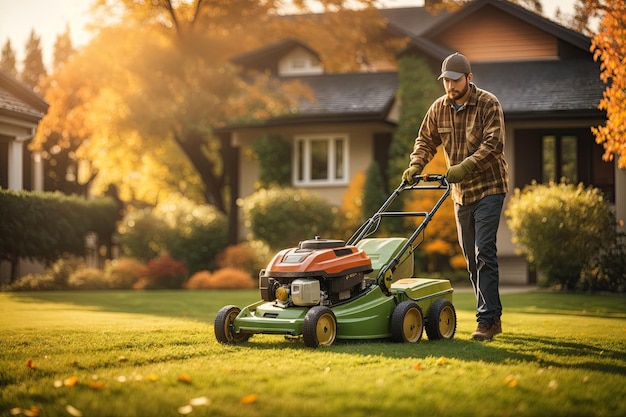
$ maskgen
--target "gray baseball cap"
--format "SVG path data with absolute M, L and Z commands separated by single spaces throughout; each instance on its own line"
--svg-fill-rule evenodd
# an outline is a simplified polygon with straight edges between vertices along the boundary
M 463 55 L 457 52 L 445 58 L 442 64 L 441 70 L 441 74 L 438 79 L 446 78 L 456 80 L 462 77 L 462 76 L 471 72 L 471 68 L 469 60 Z

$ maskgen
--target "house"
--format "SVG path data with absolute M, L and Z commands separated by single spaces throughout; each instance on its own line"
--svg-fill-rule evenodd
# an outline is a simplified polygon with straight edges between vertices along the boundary
M 48 110 L 48 104 L 28 86 L 16 79 L 5 71 L 0 70 L 0 188 L 16 190 L 43 190 L 43 174 L 41 162 L 34 156 L 30 154 L 26 148 L 27 143 L 33 138 L 38 124 Z
M 39 155 L 30 153 L 27 148 L 27 144 L 34 136 L 38 124 L 48 109 L 48 104 L 28 86 L 19 81 L 5 71 L 0 70 L 0 189 L 43 191 L 43 165 Z M 41 266 L 23 259 L 19 266 L 22 272 L 40 271 Z M 10 264 L 0 261 L 0 282 L 10 275 Z
M 475 84 L 499 96 L 505 114 L 507 140 L 505 152 L 509 163 L 511 188 L 522 188 L 533 180 L 540 182 L 567 177 L 572 181 L 599 187 L 614 207 L 619 219 L 626 219 L 626 170 L 618 170 L 616 163 L 602 161 L 603 149 L 595 141 L 589 127 L 603 124 L 605 116 L 597 107 L 605 87 L 600 80 L 599 63 L 595 62 L 589 49 L 590 39 L 512 3 L 498 0 L 476 0 L 455 11 L 432 15 L 423 7 L 380 10 L 392 34 L 409 36 L 410 42 L 397 56 L 414 55 L 427 59 L 436 75 L 443 59 L 457 50 L 471 59 Z M 293 151 L 292 169 L 294 186 L 314 190 L 338 206 L 352 176 L 376 159 L 385 171 L 388 147 L 396 126 L 398 103 L 395 98 L 398 85 L 396 72 L 374 72 L 327 74 L 321 70 L 319 58 L 314 50 L 296 40 L 286 40 L 234 58 L 233 62 L 247 69 L 268 70 L 278 77 L 294 77 L 310 87 L 315 97 L 315 102 L 302 101 L 296 115 L 271 119 L 254 126 L 231 126 L 220 133 L 228 136 L 238 156 L 232 199 L 244 198 L 254 192 L 253 184 L 258 175 L 258 166 L 247 157 L 251 144 L 262 135 L 273 135 L 291 143 Z M 498 235 L 501 282 L 508 284 L 525 284 L 536 281 L 524 259 L 518 255 L 503 215 Z M 244 224 L 239 220 L 239 234 Z

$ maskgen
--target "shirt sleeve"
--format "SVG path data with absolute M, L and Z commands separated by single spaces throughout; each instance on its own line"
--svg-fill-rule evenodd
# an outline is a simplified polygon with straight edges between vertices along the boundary
M 437 152 L 437 148 L 441 143 L 441 139 L 437 129 L 436 110 L 435 106 L 440 102 L 436 101 L 430 108 L 423 120 L 414 143 L 414 147 L 412 152 L 410 155 L 410 165 L 420 165 L 424 168 Z

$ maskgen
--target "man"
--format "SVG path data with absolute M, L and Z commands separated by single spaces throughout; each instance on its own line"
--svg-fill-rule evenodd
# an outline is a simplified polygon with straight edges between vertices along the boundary
M 499 270 L 497 256 L 496 237 L 505 195 L 508 190 L 508 170 L 504 155 L 505 134 L 504 117 L 500 103 L 494 95 L 477 87 L 472 81 L 473 76 L 468 59 L 463 54 L 456 53 L 449 56 L 443 61 L 440 76 L 446 93 L 432 104 L 423 121 L 410 156 L 410 166 L 403 174 L 403 180 L 410 184 L 414 181 L 413 176 L 421 173 L 424 167 L 435 155 L 438 146 L 442 145 L 448 169 L 446 176 L 451 185 L 459 242 L 466 260 L 470 278 L 477 300 L 476 314 L 478 325 L 471 338 L 477 340 L 490 340 L 493 336 L 502 332 L 501 320 L 502 308 L 499 293 Z

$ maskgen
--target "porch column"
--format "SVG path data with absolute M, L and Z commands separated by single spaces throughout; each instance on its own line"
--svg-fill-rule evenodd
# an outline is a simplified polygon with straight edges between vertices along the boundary
M 17 140 L 11 140 L 8 145 L 8 188 L 13 190 L 18 191 L 23 189 L 23 141 Z

